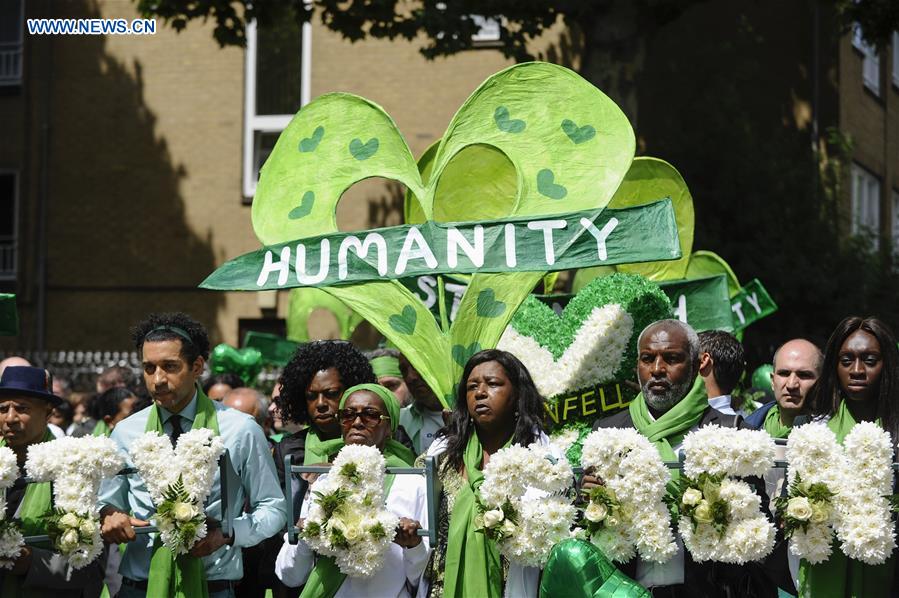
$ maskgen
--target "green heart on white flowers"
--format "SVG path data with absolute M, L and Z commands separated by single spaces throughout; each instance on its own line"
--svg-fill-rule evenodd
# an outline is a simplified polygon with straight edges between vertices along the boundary
M 548 63 L 529 63 L 512 66 L 488 78 L 459 109 L 437 147 L 428 151 L 422 173 L 392 119 L 377 104 L 344 92 L 323 95 L 303 107 L 284 130 L 261 172 L 252 208 L 253 227 L 259 240 L 268 246 L 338 231 L 335 208 L 345 190 L 363 179 L 380 176 L 404 184 L 419 220 L 445 219 L 468 222 L 484 211 L 499 210 L 495 217 L 547 216 L 606 207 L 633 160 L 634 134 L 626 117 L 610 99 L 574 72 Z M 361 284 L 323 287 L 323 291 L 335 297 L 371 323 L 408 357 L 439 397 L 451 396 L 470 349 L 494 347 L 513 313 L 546 272 L 474 273 L 451 326 L 441 326 L 415 294 L 393 279 Z M 488 170 L 459 168 L 453 163 L 472 152 L 489 154 Z M 564 121 L 579 123 L 574 138 L 559 129 Z M 594 141 L 577 143 L 589 136 L 585 124 L 594 128 Z M 466 194 L 457 192 L 462 175 L 466 177 Z M 503 172 L 499 179 L 491 175 L 496 168 Z

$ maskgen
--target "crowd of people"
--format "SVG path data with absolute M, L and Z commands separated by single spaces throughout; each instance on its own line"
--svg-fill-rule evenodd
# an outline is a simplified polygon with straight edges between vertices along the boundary
M 511 444 L 551 446 L 543 400 L 525 366 L 512 353 L 484 349 L 468 359 L 457 386 L 453 408 L 447 411 L 407 358 L 391 348 L 366 354 L 346 341 L 315 341 L 301 345 L 283 370 L 269 398 L 233 374 L 208 376 L 209 337 L 203 326 L 185 314 L 153 314 L 133 329 L 133 341 L 141 356 L 142 382 L 128 368 L 111 368 L 98 377 L 95 395 L 77 395 L 62 381 L 16 357 L 0 361 L 0 444 L 11 448 L 23 468 L 29 447 L 64 434 L 110 436 L 131 466 L 127 448 L 141 433 L 154 430 L 176 439 L 190 429 L 206 426 L 222 438 L 238 483 L 224 498 L 216 483 L 206 503 L 209 531 L 173 569 L 161 566 L 159 539 L 140 530 L 150 525 L 155 509 L 143 479 L 135 473 L 118 475 L 104 482 L 98 499 L 106 552 L 94 565 L 72 572 L 47 546 L 26 546 L 10 570 L 0 570 L 2 596 L 177 596 L 179 579 L 191 567 L 203 574 L 207 596 L 373 596 L 533 597 L 541 595 L 541 570 L 508 562 L 479 528 L 477 494 L 492 454 Z M 788 339 L 773 354 L 769 401 L 753 410 L 737 391 L 746 366 L 741 343 L 723 330 L 698 333 L 677 319 L 652 323 L 639 336 L 634 361 L 640 392 L 624 411 L 595 421 L 594 429 L 633 428 L 654 444 L 665 461 L 676 461 L 686 433 L 708 425 L 765 430 L 773 438 L 786 439 L 795 427 L 823 420 L 841 442 L 857 422 L 874 421 L 899 441 L 899 406 L 892 398 L 899 389 L 899 348 L 889 326 L 876 318 L 849 317 L 840 322 L 823 348 L 805 339 Z M 286 526 L 303 527 L 312 496 L 307 490 L 315 475 L 294 473 L 285 465 L 327 465 L 346 444 L 377 447 L 389 466 L 420 466 L 426 457 L 435 457 L 440 484 L 435 521 L 428 521 L 428 495 L 421 475 L 388 476 L 385 507 L 399 518 L 396 536 L 380 570 L 368 578 L 346 577 L 330 559 L 318 556 L 303 539 L 289 543 Z M 815 566 L 791 557 L 780 537 L 774 551 L 765 561 L 739 566 L 695 561 L 679 542 L 677 555 L 664 565 L 633 559 L 619 568 L 655 596 L 777 596 L 778 592 L 806 596 L 893 596 L 894 558 L 876 567 L 848 559 L 837 549 L 827 562 Z M 53 508 L 48 500 L 38 506 L 30 485 L 20 478 L 6 495 L 7 517 Z M 604 483 L 589 470 L 572 486 L 582 493 Z M 780 487 L 755 480 L 765 510 Z M 420 530 L 436 528 L 434 545 Z M 287 522 L 287 500 L 298 519 Z

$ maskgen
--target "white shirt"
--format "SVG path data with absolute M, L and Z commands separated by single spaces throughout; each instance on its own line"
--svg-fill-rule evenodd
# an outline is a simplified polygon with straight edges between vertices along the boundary
M 380 570 L 368 578 L 356 578 L 347 576 L 335 595 L 335 598 L 409 598 L 411 594 L 405 589 L 407 580 L 413 587 L 417 585 L 426 566 L 431 551 L 426 535 L 418 546 L 406 549 L 395 543 L 391 543 Z M 386 508 L 398 517 L 405 517 L 419 521 L 423 529 L 428 529 L 426 486 L 424 477 L 419 475 L 397 475 L 386 500 Z M 275 572 L 279 579 L 289 587 L 299 587 L 305 583 L 313 569 L 315 556 L 308 544 L 301 537 L 296 545 L 290 545 L 285 534 L 283 544 L 276 559 Z M 301 516 L 305 517 L 310 507 L 310 496 L 308 492 L 302 506 Z M 404 571 L 405 575 L 399 576 L 398 571 Z
M 539 591 L 539 585 L 540 569 L 535 567 L 526 567 L 510 562 L 504 592 L 504 598 L 537 598 Z M 447 445 L 445 438 L 440 438 L 431 445 L 427 452 L 428 456 L 437 456 L 446 451 Z M 541 432 L 536 444 L 547 447 L 549 454 L 556 458 L 563 457 L 556 448 L 551 445 L 547 436 Z M 548 495 L 543 491 L 529 487 L 524 494 L 524 498 L 530 500 L 540 500 Z M 419 585 L 418 598 L 426 596 L 428 589 L 424 582 Z
M 731 407 L 731 395 L 727 394 L 725 395 L 721 395 L 717 397 L 709 398 L 708 402 L 710 406 L 718 411 L 727 415 L 737 415 L 737 412 Z

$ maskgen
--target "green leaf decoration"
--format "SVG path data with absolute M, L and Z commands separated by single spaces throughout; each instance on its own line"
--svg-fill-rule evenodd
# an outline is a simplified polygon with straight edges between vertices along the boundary
M 483 289 L 478 295 L 476 309 L 477 314 L 482 317 L 491 318 L 502 315 L 506 309 L 506 303 L 496 300 L 493 289 Z
M 510 118 L 508 108 L 504 106 L 498 106 L 494 112 L 494 120 L 498 129 L 506 133 L 520 133 L 525 130 L 526 124 L 524 120 Z
M 417 319 L 417 314 L 414 307 L 407 305 L 403 309 L 401 314 L 394 314 L 389 317 L 388 321 L 391 328 L 401 334 L 406 335 L 410 335 L 414 333 Z
M 459 366 L 464 368 L 465 365 L 474 354 L 482 350 L 481 346 L 477 341 L 468 346 L 458 345 L 454 345 L 452 348 L 452 355 L 453 359 Z
M 741 291 L 741 285 L 733 271 L 723 258 L 710 251 L 700 250 L 692 253 L 690 256 L 684 278 L 690 279 L 701 278 L 723 274 L 727 276 L 728 286 L 731 299 Z
M 304 343 L 312 340 L 309 333 L 309 322 L 315 312 L 321 310 L 329 312 L 333 315 L 338 325 L 341 340 L 349 340 L 357 327 L 364 319 L 338 299 L 321 289 L 312 287 L 291 289 L 290 294 L 287 322 L 287 338 L 293 341 Z
M 579 126 L 573 121 L 569 119 L 562 120 L 561 127 L 562 131 L 567 135 L 570 140 L 576 144 L 581 144 L 594 138 L 596 133 L 595 128 L 589 125 Z
M 299 144 L 299 151 L 306 153 L 315 151 L 324 135 L 324 127 L 318 126 L 314 131 L 311 137 L 302 139 Z
M 635 142 L 629 121 L 613 101 L 574 72 L 557 65 L 536 62 L 515 65 L 488 78 L 461 106 L 439 143 L 428 150 L 417 165 L 392 119 L 378 105 L 348 93 L 324 94 L 302 108 L 281 135 L 262 170 L 252 208 L 253 227 L 259 240 L 267 246 L 337 231 L 336 206 L 345 190 L 362 179 L 377 177 L 395 180 L 407 186 L 407 222 L 454 221 L 517 216 L 549 216 L 607 206 L 632 162 Z M 547 272 L 475 273 L 449 330 L 443 330 L 421 301 L 398 281 L 378 281 L 357 285 L 328 286 L 321 289 L 367 320 L 405 354 L 440 398 L 452 395 L 464 361 L 457 347 L 464 347 L 466 359 L 470 349 L 494 347 L 516 308 Z M 585 140 L 592 126 L 594 142 L 572 143 L 573 138 L 559 133 L 560 122 L 579 123 L 574 137 Z M 315 196 L 307 214 L 297 219 L 287 217 L 298 207 L 297 198 L 309 191 Z M 477 301 L 489 289 L 493 294 L 491 303 L 484 300 Z M 323 131 L 312 149 L 318 127 Z
M 686 184 L 677 170 L 670 164 L 660 159 L 648 157 L 641 157 L 634 160 L 625 178 L 609 205 L 616 208 L 634 206 L 649 203 L 663 197 L 670 197 L 674 206 L 682 255 L 680 259 L 668 261 L 621 265 L 617 267 L 618 271 L 639 274 L 654 281 L 680 279 L 686 278 L 686 269 L 693 243 L 695 217 L 692 197 Z

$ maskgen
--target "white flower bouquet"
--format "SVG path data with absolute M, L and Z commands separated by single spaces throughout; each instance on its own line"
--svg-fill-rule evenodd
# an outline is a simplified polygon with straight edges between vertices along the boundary
M 47 532 L 52 544 L 74 569 L 81 569 L 94 561 L 102 551 L 103 545 L 101 537 L 97 498 L 101 481 L 114 475 L 123 468 L 123 460 L 114 442 L 105 437 L 84 436 L 79 438 L 65 437 L 29 447 L 26 463 L 26 469 L 30 477 L 39 482 L 53 482 L 53 511 L 46 519 Z
M 588 504 L 583 513 L 583 523 L 591 539 L 607 557 L 616 562 L 627 562 L 638 552 L 643 559 L 659 563 L 667 562 L 678 550 L 670 524 L 670 515 L 664 503 L 666 488 L 670 475 L 653 444 L 634 429 L 605 429 L 590 434 L 584 442 L 581 461 L 585 469 L 591 469 L 604 484 L 590 491 Z
M 680 509 L 679 530 L 685 545 L 696 562 L 708 560 L 739 564 L 762 559 L 774 549 L 775 525 L 761 512 L 761 499 L 749 485 L 735 478 L 739 476 L 761 475 L 774 464 L 775 442 L 763 431 L 741 430 L 711 425 L 687 434 L 683 443 L 686 459 L 678 490 L 671 500 Z
M 6 514 L 6 492 L 14 483 L 19 476 L 19 471 L 15 454 L 9 447 L 0 447 L 0 568 L 8 569 L 12 567 L 24 544 L 24 539 L 18 526 L 10 514 Z
M 208 533 L 204 505 L 214 482 L 219 459 L 225 449 L 221 438 L 208 429 L 198 428 L 186 432 L 179 437 L 177 446 L 173 448 L 169 438 L 156 432 L 148 432 L 133 442 L 128 452 L 146 485 L 156 509 L 154 519 L 164 545 L 176 554 L 185 554 Z
M 483 471 L 484 481 L 478 492 L 478 529 L 496 543 L 501 553 L 512 562 L 525 566 L 539 567 L 544 565 L 553 546 L 558 542 L 571 536 L 571 528 L 576 513 L 571 497 L 566 495 L 573 478 L 572 470 L 566 459 L 551 460 L 546 447 L 535 445 L 527 448 L 517 444 L 495 452 Z
M 377 448 L 360 445 L 346 445 L 338 454 L 328 475 L 318 479 L 311 488 L 313 498 L 301 532 L 303 538 L 316 553 L 334 558 L 341 572 L 351 577 L 369 577 L 381 568 L 386 553 L 395 536 L 399 519 L 384 507 L 384 479 L 386 464 L 384 457 Z

